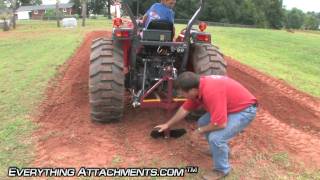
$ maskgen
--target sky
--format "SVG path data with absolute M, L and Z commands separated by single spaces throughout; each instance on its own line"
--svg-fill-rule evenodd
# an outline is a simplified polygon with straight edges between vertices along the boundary
M 287 7 L 285 8 L 289 10 L 295 7 L 302 10 L 302 11 L 306 12 L 311 11 L 320 12 L 320 0 L 283 0 L 283 5 Z
M 291 10 L 294 6 L 295 7 L 304 11 L 305 12 L 311 11 L 320 12 L 320 0 L 283 0 L 283 4 L 286 8 L 287 9 Z M 42 0 L 43 2 L 43 4 L 55 4 L 56 0 Z M 67 3 L 70 1 L 68 0 L 60 0 L 61 3 Z

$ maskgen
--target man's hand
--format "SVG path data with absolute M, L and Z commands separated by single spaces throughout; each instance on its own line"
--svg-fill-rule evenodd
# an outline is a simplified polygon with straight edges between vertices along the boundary
M 162 124 L 154 127 L 155 129 L 159 129 L 158 132 L 162 132 L 168 129 L 169 127 L 170 126 L 166 123 L 164 124 Z
M 143 27 L 144 25 L 144 24 L 143 20 L 136 20 L 136 22 L 138 26 L 139 27 Z
M 184 118 L 189 114 L 189 111 L 183 109 L 183 107 L 180 107 L 178 111 L 176 113 L 169 121 L 164 124 L 159 125 L 153 128 L 159 129 L 158 132 L 162 132 L 168 129 L 174 124 L 181 121 Z
M 196 144 L 201 144 L 203 140 L 204 141 L 205 140 L 204 133 L 203 133 L 198 129 L 196 130 L 195 130 L 191 133 L 190 138 L 191 142 L 193 145 Z

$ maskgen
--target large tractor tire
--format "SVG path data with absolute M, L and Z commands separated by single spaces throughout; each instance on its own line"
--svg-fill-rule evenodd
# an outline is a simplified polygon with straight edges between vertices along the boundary
M 124 105 L 124 89 L 123 60 L 123 52 L 119 45 L 115 45 L 112 39 L 100 38 L 93 41 L 91 49 L 90 63 L 89 76 L 89 97 L 91 112 L 91 120 L 99 122 L 112 122 L 117 121 L 121 119 L 123 115 Z
M 223 55 L 219 50 L 218 48 L 210 44 L 207 44 L 203 45 L 193 45 L 192 50 L 192 54 L 191 55 L 193 67 L 196 74 L 205 75 L 226 75 L 226 70 L 227 64 L 223 57 Z

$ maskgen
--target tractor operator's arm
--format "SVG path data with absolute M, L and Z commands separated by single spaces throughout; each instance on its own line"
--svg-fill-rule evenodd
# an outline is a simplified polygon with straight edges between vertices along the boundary
M 180 107 L 178 111 L 176 113 L 169 121 L 164 124 L 159 125 L 154 128 L 159 128 L 159 132 L 165 131 L 166 130 L 174 124 L 184 119 L 189 113 L 190 112 L 186 110 L 182 107 Z
M 143 25 L 144 24 L 145 24 L 146 21 L 148 17 L 146 13 L 142 18 Z

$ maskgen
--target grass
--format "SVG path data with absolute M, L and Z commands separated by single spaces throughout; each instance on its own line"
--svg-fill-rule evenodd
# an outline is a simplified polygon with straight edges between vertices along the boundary
M 284 80 L 294 87 L 300 90 L 308 93 L 316 97 L 320 97 L 320 59 L 319 61 L 320 53 L 319 49 L 320 39 L 320 33 L 305 31 L 298 31 L 294 33 L 290 33 L 284 30 L 249 29 L 245 28 L 208 27 L 207 32 L 212 33 L 212 40 L 215 45 L 218 45 L 224 54 L 231 56 L 241 62 L 257 69 L 276 78 Z M 178 25 L 177 30 L 181 29 L 185 25 Z
M 37 21 L 19 21 L 16 30 L 7 32 L 0 32 L 0 117 L 1 121 L 0 126 L 0 178 L 5 177 L 9 166 L 16 166 L 20 167 L 30 165 L 35 150 L 33 144 L 34 140 L 31 139 L 31 133 L 37 128 L 29 116 L 32 111 L 41 101 L 45 90 L 49 82 L 56 74 L 58 69 L 74 52 L 81 42 L 85 33 L 94 29 L 106 29 L 110 22 L 104 20 L 90 21 L 87 22 L 88 27 L 73 29 L 57 29 L 54 21 L 43 22 Z
M 119 164 L 123 162 L 123 160 L 121 156 L 119 155 L 114 155 L 112 159 L 112 166 L 116 166 L 115 167 L 119 165 Z
M 110 21 L 100 20 L 87 20 L 87 28 L 79 27 L 75 29 L 57 29 L 55 21 L 19 21 L 16 31 L 0 32 L 0 120 L 0 180 L 5 178 L 8 166 L 16 166 L 21 167 L 29 166 L 33 159 L 35 149 L 33 144 L 35 140 L 30 138 L 37 126 L 31 121 L 30 114 L 43 98 L 44 91 L 50 81 L 56 74 L 58 69 L 74 52 L 81 42 L 85 33 L 94 30 L 105 30 L 110 28 Z M 316 57 L 320 57 L 320 52 L 317 47 L 320 41 L 320 35 L 313 33 L 297 32 L 292 34 L 284 31 L 277 31 L 257 29 L 224 28 L 218 27 L 209 27 L 208 31 L 212 33 L 213 40 L 219 45 L 225 54 L 230 55 L 244 63 L 248 64 L 275 77 L 285 80 L 297 88 L 316 96 L 320 96 L 319 86 L 320 62 Z M 256 171 L 267 176 L 274 172 L 288 178 L 307 179 L 320 176 L 320 172 L 307 172 L 295 173 L 289 170 L 289 175 L 283 171 L 292 168 L 293 164 L 286 153 L 280 153 L 270 156 L 258 155 L 249 160 L 242 172 L 236 172 L 234 178 L 239 177 L 257 162 L 261 162 Z M 122 161 L 121 157 L 114 157 L 114 163 L 116 164 Z M 281 166 L 282 171 L 273 171 Z M 183 27 L 178 25 L 177 30 Z
M 289 157 L 287 153 L 285 152 L 282 152 L 278 153 L 273 154 L 273 156 L 271 158 L 272 162 L 277 164 L 283 167 L 290 167 L 291 164 L 290 163 Z
M 229 28 L 215 27 L 209 27 L 208 31 L 212 33 L 212 37 L 214 42 L 219 45 L 224 53 L 233 57 L 238 60 L 274 77 L 284 80 L 294 87 L 315 96 L 320 97 L 320 75 L 320 59 L 319 61 L 320 53 L 319 49 L 320 41 L 320 35 L 302 32 L 290 33 L 283 31 L 276 30 L 254 29 Z

